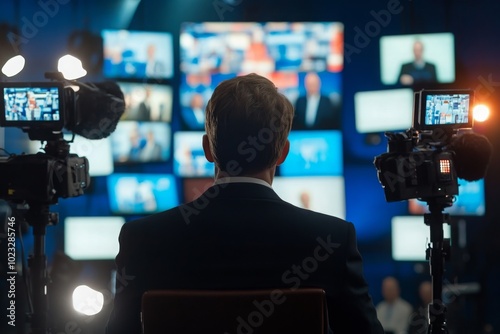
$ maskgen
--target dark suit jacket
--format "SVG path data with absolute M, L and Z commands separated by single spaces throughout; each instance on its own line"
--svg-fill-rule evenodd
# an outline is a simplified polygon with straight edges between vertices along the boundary
M 234 183 L 211 187 L 195 201 L 167 211 L 125 224 L 120 234 L 120 251 L 116 258 L 117 274 L 115 303 L 107 328 L 108 334 L 141 333 L 140 317 L 141 297 L 146 290 L 159 289 L 240 289 L 320 287 L 326 291 L 330 325 L 335 333 L 351 333 L 356 334 L 383 333 L 363 275 L 362 260 L 357 248 L 354 228 L 352 224 L 337 218 L 299 208 L 281 200 L 273 190 L 262 185 L 245 183 Z
M 414 84 L 425 83 L 434 83 L 437 81 L 436 70 L 435 65 L 430 63 L 425 63 L 424 68 L 416 68 L 413 62 L 407 63 L 402 65 L 400 72 L 399 78 L 405 74 L 412 76 L 414 80 Z
M 332 129 L 341 129 L 341 117 L 339 108 L 335 107 L 329 98 L 325 96 L 321 96 L 319 102 L 315 121 L 312 127 L 308 127 L 305 122 L 307 103 L 307 96 L 301 96 L 296 100 L 295 107 L 295 114 L 293 122 L 292 129 L 296 130 L 313 129 L 319 130 Z

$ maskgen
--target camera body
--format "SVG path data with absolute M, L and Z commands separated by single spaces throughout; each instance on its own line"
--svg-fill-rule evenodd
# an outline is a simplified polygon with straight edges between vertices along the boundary
M 0 89 L 4 98 L 4 103 L 0 105 L 0 127 L 16 127 L 27 133 L 31 140 L 46 141 L 45 153 L 40 153 L 28 155 L 13 155 L 0 157 L 0 175 L 5 176 L 0 179 L 0 198 L 14 202 L 33 202 L 47 204 L 55 204 L 59 198 L 80 196 L 90 183 L 88 159 L 69 153 L 69 143 L 63 139 L 62 131 L 64 127 L 73 126 L 79 122 L 79 115 L 76 103 L 76 95 L 73 89 L 69 87 L 65 87 L 63 82 L 54 82 L 12 83 L 0 83 Z
M 458 194 L 458 184 L 457 175 L 454 163 L 454 152 L 447 148 L 459 130 L 471 129 L 473 124 L 472 109 L 474 95 L 472 90 L 422 90 L 415 93 L 413 116 L 413 128 L 400 133 L 385 133 L 388 140 L 388 152 L 375 157 L 374 164 L 377 170 L 377 176 L 384 190 L 386 201 L 391 202 L 405 200 L 413 198 L 427 199 L 439 197 L 451 197 Z

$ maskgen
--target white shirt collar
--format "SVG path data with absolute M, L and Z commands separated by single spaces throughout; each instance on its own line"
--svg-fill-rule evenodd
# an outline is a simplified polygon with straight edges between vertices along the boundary
M 265 181 L 261 179 L 250 177 L 237 176 L 235 177 L 223 177 L 216 180 L 215 180 L 214 184 L 216 185 L 220 184 L 235 183 L 250 183 L 259 184 L 267 187 L 272 188 L 270 184 L 269 184 Z

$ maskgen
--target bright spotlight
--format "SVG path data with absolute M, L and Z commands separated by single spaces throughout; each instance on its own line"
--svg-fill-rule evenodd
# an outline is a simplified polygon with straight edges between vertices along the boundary
M 2 73 L 8 77 L 11 77 L 16 75 L 20 72 L 21 72 L 24 67 L 25 63 L 25 60 L 23 56 L 19 55 L 18 55 L 11 58 L 6 62 L 2 68 Z
M 73 56 L 69 55 L 65 55 L 59 59 L 58 64 L 58 71 L 62 73 L 65 79 L 70 80 L 74 80 L 82 77 L 86 75 L 87 71 L 83 69 L 82 62 L 77 58 Z
M 473 110 L 473 114 L 474 120 L 478 122 L 482 122 L 486 121 L 489 117 L 490 113 L 488 106 L 481 104 L 477 105 L 476 105 Z
M 94 315 L 98 313 L 102 310 L 104 303 L 104 296 L 101 292 L 94 290 L 89 287 L 85 285 L 80 285 L 74 289 L 72 297 L 73 301 L 73 306 L 76 311 L 86 315 L 90 316 Z

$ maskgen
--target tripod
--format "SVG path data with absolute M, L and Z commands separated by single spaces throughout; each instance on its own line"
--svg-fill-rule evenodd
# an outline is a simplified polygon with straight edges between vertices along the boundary
M 32 334 L 44 334 L 49 333 L 47 320 L 48 314 L 47 287 L 49 282 L 49 278 L 47 272 L 47 258 L 45 252 L 45 244 L 46 226 L 57 223 L 57 214 L 50 213 L 48 205 L 30 203 L 30 208 L 26 216 L 28 223 L 33 226 L 34 244 L 34 254 L 29 258 L 28 263 L 30 269 L 31 283 L 31 292 L 33 304 L 33 309 L 30 318 Z
M 445 243 L 443 235 L 443 224 L 448 222 L 449 215 L 443 212 L 444 209 L 452 205 L 453 197 L 447 196 L 425 199 L 429 207 L 430 213 L 424 215 L 425 224 L 430 227 L 430 243 L 426 253 L 429 260 L 430 270 L 432 281 L 432 291 L 433 301 L 428 307 L 428 317 L 429 321 L 428 334 L 448 334 L 446 319 L 446 313 L 447 309 L 445 304 L 443 303 L 442 298 L 445 259 L 450 255 L 450 250 L 449 243 Z

